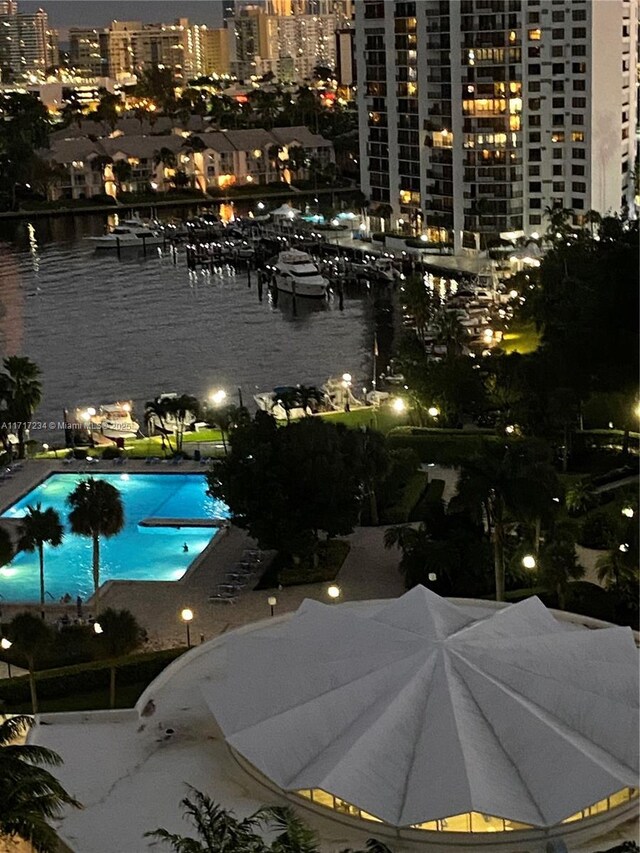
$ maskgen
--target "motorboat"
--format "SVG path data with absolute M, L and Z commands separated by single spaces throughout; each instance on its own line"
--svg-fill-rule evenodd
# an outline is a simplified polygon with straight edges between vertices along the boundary
M 119 438 L 123 439 L 136 437 L 139 431 L 139 425 L 132 416 L 132 405 L 131 401 L 103 404 L 96 407 L 90 406 L 76 410 L 76 422 L 82 426 L 89 434 L 98 432 L 107 438 L 114 440 Z
M 326 297 L 329 282 L 321 273 L 315 260 L 307 253 L 297 250 L 287 250 L 279 253 L 274 265 L 274 276 L 277 289 L 295 296 L 322 298 Z
M 380 257 L 370 260 L 366 259 L 355 261 L 347 262 L 347 270 L 358 278 L 363 278 L 380 282 L 392 283 L 403 280 L 404 276 L 395 266 L 392 259 L 387 257 Z
M 102 236 L 87 238 L 98 248 L 104 248 L 111 249 L 162 245 L 165 241 L 167 235 L 160 229 L 145 223 L 138 219 L 129 219 L 121 222 L 108 233 Z

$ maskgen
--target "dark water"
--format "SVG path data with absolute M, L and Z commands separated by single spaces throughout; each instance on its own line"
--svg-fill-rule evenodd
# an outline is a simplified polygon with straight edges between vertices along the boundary
M 182 254 L 176 266 L 157 249 L 150 249 L 146 259 L 136 253 L 117 259 L 115 252 L 96 252 L 85 237 L 104 233 L 107 214 L 0 224 L 0 355 L 27 355 L 42 367 L 43 399 L 35 421 L 61 421 L 63 409 L 132 398 L 141 418 L 144 402 L 161 392 L 192 393 L 203 398 L 216 388 L 225 388 L 231 396 L 240 386 L 246 404 L 254 394 L 282 384 L 321 383 L 329 377 L 350 372 L 359 386 L 370 382 L 374 316 L 374 302 L 361 291 L 345 295 L 344 310 L 339 310 L 337 297 L 327 303 L 299 299 L 295 314 L 290 298 L 273 303 L 266 290 L 260 304 L 255 283 L 249 289 L 246 274 L 225 266 L 214 273 L 188 271 Z M 33 439 L 52 438 L 45 430 L 32 432 Z

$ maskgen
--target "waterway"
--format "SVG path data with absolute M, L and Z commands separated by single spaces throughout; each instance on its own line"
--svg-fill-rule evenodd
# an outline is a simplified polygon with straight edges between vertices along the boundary
M 56 440 L 49 426 L 63 420 L 63 410 L 132 398 L 140 417 L 146 401 L 162 392 L 192 393 L 202 398 L 218 387 L 233 395 L 240 389 L 246 404 L 256 392 L 285 384 L 320 384 L 330 376 L 351 372 L 358 386 L 370 384 L 376 301 L 361 285 L 346 294 L 342 311 L 336 296 L 327 302 L 300 299 L 295 307 L 281 295 L 276 305 L 266 290 L 260 303 L 256 286 L 248 287 L 246 271 L 221 266 L 215 273 L 188 270 L 183 253 L 175 266 L 169 255 L 150 248 L 147 257 L 129 253 L 118 259 L 115 252 L 96 252 L 86 237 L 103 234 L 109 215 L 98 214 L 0 223 L 0 356 L 26 355 L 42 368 L 43 400 L 33 419 L 44 426 L 31 432 L 34 439 Z M 173 212 L 162 211 L 163 219 Z

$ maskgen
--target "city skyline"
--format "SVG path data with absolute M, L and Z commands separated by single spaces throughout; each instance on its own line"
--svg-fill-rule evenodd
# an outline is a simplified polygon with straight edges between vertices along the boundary
M 134 0 L 130 3 L 123 0 L 108 0 L 104 3 L 84 2 L 77 0 L 54 0 L 39 2 L 35 0 L 19 0 L 18 7 L 21 12 L 31 14 L 41 7 L 47 11 L 51 25 L 58 28 L 65 34 L 70 27 L 105 27 L 114 19 L 127 20 L 140 20 L 146 23 L 155 23 L 161 21 L 171 21 L 178 17 L 188 17 L 193 23 L 204 24 L 210 27 L 222 27 L 222 0 L 180 0 L 179 4 L 165 0 Z

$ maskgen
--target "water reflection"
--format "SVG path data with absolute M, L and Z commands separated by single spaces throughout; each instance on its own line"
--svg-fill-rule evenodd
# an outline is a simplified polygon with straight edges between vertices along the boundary
M 120 399 L 133 399 L 137 412 L 156 394 L 169 391 L 188 392 L 204 397 L 212 387 L 240 388 L 247 401 L 259 390 L 305 381 L 317 384 L 343 372 L 346 363 L 355 377 L 369 377 L 374 313 L 364 291 L 347 296 L 341 312 L 335 297 L 330 301 L 297 299 L 295 314 L 290 294 L 281 294 L 276 308 L 265 285 L 260 303 L 255 273 L 249 288 L 246 272 L 221 263 L 212 270 L 189 271 L 182 252 L 174 263 L 170 253 L 149 252 L 145 259 L 141 254 L 97 252 L 85 237 L 104 234 L 107 215 L 33 220 L 33 235 L 25 224 L 0 223 L 0 232 L 10 236 L 10 243 L 0 244 L 0 310 L 0 355 L 23 354 L 33 358 L 43 369 L 44 397 L 36 419 L 60 421 L 63 409 Z

